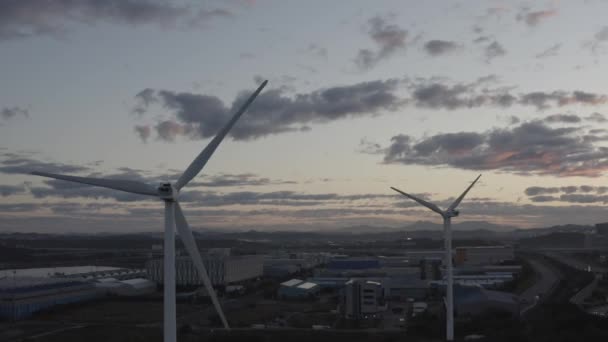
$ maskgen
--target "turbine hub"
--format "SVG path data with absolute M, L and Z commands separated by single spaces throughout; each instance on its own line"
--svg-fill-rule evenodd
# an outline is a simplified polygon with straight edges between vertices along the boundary
M 457 217 L 459 214 L 459 210 L 453 209 L 448 211 L 447 210 L 447 215 L 450 217 Z
M 179 191 L 170 183 L 161 183 L 158 188 L 158 194 L 161 199 L 172 202 L 176 200 L 179 193 Z

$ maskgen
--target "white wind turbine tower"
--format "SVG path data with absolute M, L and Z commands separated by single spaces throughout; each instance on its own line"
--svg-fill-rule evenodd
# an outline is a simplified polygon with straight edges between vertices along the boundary
M 80 177 L 54 174 L 43 172 L 34 172 L 30 174 L 96 186 L 138 194 L 156 197 L 165 202 L 164 260 L 164 342 L 176 342 L 176 336 L 175 251 L 175 227 L 199 274 L 225 329 L 230 329 L 213 288 L 197 246 L 181 208 L 177 200 L 180 190 L 192 180 L 203 168 L 221 142 L 237 121 L 266 85 L 268 81 L 266 79 L 247 100 L 228 122 L 193 161 L 179 178 L 175 184 L 167 183 L 161 183 L 158 187 L 138 181 Z
M 451 218 L 459 215 L 459 211 L 456 209 L 457 207 L 469 191 L 475 184 L 481 176 L 481 173 L 469 186 L 447 209 L 443 211 L 436 205 L 411 195 L 393 187 L 390 188 L 394 190 L 426 207 L 442 216 L 444 224 L 444 237 L 445 259 L 447 266 L 447 296 L 446 319 L 446 339 L 451 342 L 454 338 L 454 332 L 453 319 L 454 312 L 453 303 L 453 279 L 452 256 L 452 241 Z

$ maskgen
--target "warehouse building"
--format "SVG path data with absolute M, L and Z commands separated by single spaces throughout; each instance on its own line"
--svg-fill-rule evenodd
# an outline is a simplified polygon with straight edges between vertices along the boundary
M 141 278 L 137 278 L 125 280 L 118 280 L 114 278 L 104 278 L 96 281 L 95 286 L 101 291 L 107 295 L 124 296 L 129 297 L 149 295 L 156 292 L 157 287 L 156 283 L 150 280 Z
M 245 256 L 204 256 L 203 261 L 211 281 L 214 286 L 222 286 L 257 278 L 262 276 L 263 272 L 263 256 L 257 255 L 247 255 Z M 176 261 L 176 285 L 182 287 L 192 287 L 204 285 L 190 257 L 179 257 Z M 147 278 L 159 284 L 163 284 L 163 259 L 155 259 L 147 262 L 146 265 Z
M 305 281 L 298 279 L 292 279 L 285 282 L 281 283 L 278 291 L 278 297 L 282 299 L 309 299 L 318 298 L 320 294 L 320 286 L 316 283 Z
M 101 292 L 90 282 L 79 280 L 63 278 L 39 278 L 6 278 L 0 280 L 0 317 L 12 320 L 19 320 L 30 316 L 37 312 L 59 305 L 81 302 L 100 297 L 103 293 Z
M 510 261 L 514 260 L 514 250 L 512 246 L 475 246 L 473 247 L 457 247 L 454 260 L 456 265 L 472 266 L 477 265 L 487 265 L 498 264 L 506 261 Z
M 299 272 L 302 270 L 307 268 L 307 261 L 303 259 L 281 258 L 270 258 L 266 257 L 263 262 L 263 275 L 268 277 L 283 278 Z

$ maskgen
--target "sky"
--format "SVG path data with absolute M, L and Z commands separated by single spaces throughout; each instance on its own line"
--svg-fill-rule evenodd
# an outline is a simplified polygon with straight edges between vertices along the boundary
M 264 79 L 270 82 L 220 146 L 201 174 L 181 192 L 180 200 L 194 229 L 241 230 L 328 230 L 353 226 L 400 227 L 419 221 L 441 221 L 437 215 L 389 189 L 393 186 L 447 207 L 479 173 L 483 176 L 461 205 L 460 221 L 482 221 L 525 228 L 565 224 L 591 224 L 608 220 L 604 207 L 608 201 L 608 183 L 604 182 L 608 164 L 608 94 L 606 87 L 608 40 L 608 1 L 318 1 L 228 0 L 222 1 L 96 0 L 0 1 L 0 232 L 82 233 L 162 231 L 162 203 L 146 197 L 28 175 L 33 171 L 151 182 L 175 181 L 244 100 Z

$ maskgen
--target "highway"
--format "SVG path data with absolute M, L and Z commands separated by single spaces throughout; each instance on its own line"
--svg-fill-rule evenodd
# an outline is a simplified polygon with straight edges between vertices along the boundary
M 560 276 L 559 272 L 552 267 L 549 263 L 539 257 L 532 257 L 527 258 L 534 270 L 537 276 L 535 284 L 530 287 L 520 295 L 520 299 L 523 303 L 521 311 L 522 315 L 537 304 L 536 296 L 539 295 L 539 301 L 543 301 L 552 292 L 559 282 Z
M 587 271 L 590 267 L 592 272 L 596 273 L 595 279 L 585 287 L 575 294 L 570 300 L 570 302 L 577 305 L 581 305 L 586 298 L 590 297 L 592 293 L 596 287 L 598 282 L 598 273 L 604 273 L 608 272 L 607 268 L 600 266 L 594 263 L 590 264 L 573 256 L 561 253 L 547 253 L 548 256 L 557 260 L 562 263 L 579 270 Z
M 608 268 L 598 265 L 594 263 L 588 263 L 573 256 L 567 254 L 561 253 L 545 253 L 550 257 L 559 261 L 560 262 L 576 269 L 586 271 L 589 266 L 593 272 L 600 273 L 608 273 Z

